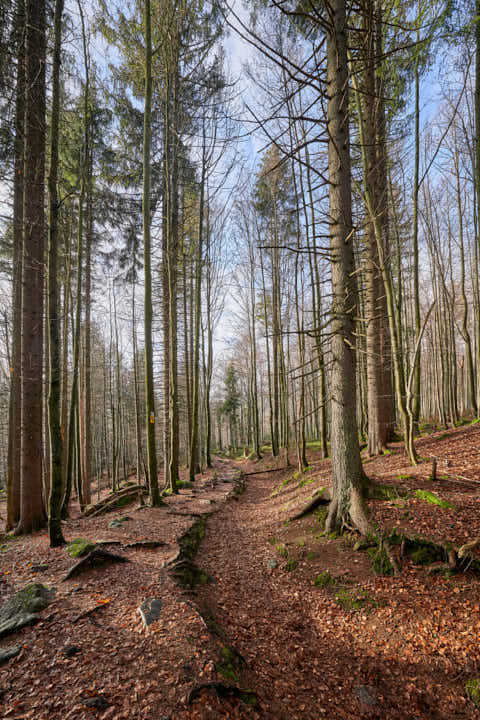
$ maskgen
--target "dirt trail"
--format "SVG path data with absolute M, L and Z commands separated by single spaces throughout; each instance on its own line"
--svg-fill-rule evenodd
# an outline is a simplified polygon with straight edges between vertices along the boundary
M 320 526 L 313 516 L 285 525 L 285 499 L 270 497 L 283 493 L 282 482 L 288 474 L 271 473 L 249 476 L 247 490 L 236 502 L 225 506 L 211 518 L 196 562 L 216 580 L 198 591 L 196 602 L 206 604 L 232 644 L 245 660 L 248 668 L 242 680 L 258 695 L 263 717 L 279 720 L 352 719 L 367 718 L 388 719 L 422 718 L 426 719 L 479 718 L 479 714 L 465 696 L 465 681 L 479 666 L 478 640 L 480 587 L 477 579 L 458 577 L 451 581 L 437 576 L 427 576 L 424 569 L 406 567 L 399 578 L 373 576 L 366 554 L 344 547 L 342 541 L 319 538 Z M 325 568 L 340 581 L 335 588 L 356 606 L 353 611 L 340 606 L 332 589 L 315 587 L 312 580 Z M 257 717 L 256 712 L 242 704 L 219 715 L 217 706 L 204 701 L 203 712 L 192 718 Z M 278 548 L 287 546 L 288 558 L 279 556 Z M 351 581 L 342 585 L 344 575 Z M 310 552 L 314 544 L 318 552 Z
M 22 651 L 0 667 L 0 717 L 18 720 L 212 720 L 259 718 L 276 720 L 367 719 L 472 720 L 480 715 L 466 695 L 466 681 L 480 677 L 480 579 L 472 573 L 434 574 L 405 556 L 399 577 L 376 577 L 367 552 L 356 552 L 344 539 L 323 537 L 321 520 L 315 513 L 290 523 L 285 520 L 320 487 L 329 483 L 330 465 L 310 449 L 312 467 L 300 477 L 292 469 L 262 473 L 275 463 L 269 458 L 257 464 L 216 459 L 212 471 L 157 509 L 128 507 L 91 519 L 74 512 L 63 528 L 68 541 L 80 535 L 98 544 L 106 539 L 128 559 L 127 563 L 91 569 L 77 579 L 62 581 L 73 562 L 64 548 L 49 549 L 46 532 L 19 538 L 4 538 L 0 550 L 0 601 L 34 580 L 58 588 L 53 603 L 39 615 L 39 623 L 2 640 L 0 651 L 15 643 Z M 423 455 L 437 455 L 442 475 L 435 484 L 429 479 L 430 463 L 426 461 L 412 471 L 399 447 L 366 465 L 371 478 L 409 491 L 389 500 L 368 502 L 372 520 L 382 527 L 401 527 L 459 543 L 479 537 L 480 426 L 423 438 L 418 445 Z M 146 630 L 137 609 L 146 600 L 155 600 L 160 607 L 160 617 Z M 416 487 L 432 491 L 448 503 L 434 506 L 417 497 Z M 235 470 L 263 472 L 246 477 L 246 492 Z M 196 525 L 200 531 L 184 546 L 183 539 Z M 141 544 L 148 540 L 162 541 L 160 547 L 149 549 Z

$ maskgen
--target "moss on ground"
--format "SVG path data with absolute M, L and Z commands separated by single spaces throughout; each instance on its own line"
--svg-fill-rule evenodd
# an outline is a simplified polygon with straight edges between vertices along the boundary
M 116 503 L 116 507 L 120 508 L 125 506 L 133 502 L 137 498 L 128 495 L 118 498 L 118 499 Z
M 422 546 L 410 553 L 413 564 L 418 565 L 429 565 L 435 563 L 438 559 L 438 554 L 435 549 L 431 547 Z
M 187 480 L 181 480 L 177 481 L 177 487 L 178 489 L 193 488 L 194 486 L 192 482 Z
M 338 605 L 343 609 L 349 611 L 358 611 L 363 610 L 370 611 L 378 607 L 378 602 L 373 598 L 364 589 L 353 589 L 349 590 L 344 588 L 338 591 L 335 596 L 335 599 Z
M 437 495 L 431 491 L 425 490 L 415 490 L 415 496 L 420 499 L 428 503 L 447 509 L 453 509 L 453 505 L 449 501 L 443 500 Z
M 379 484 L 375 483 L 368 486 L 368 498 L 373 499 L 387 501 L 396 500 L 403 497 L 404 498 L 409 495 L 409 491 L 398 487 L 386 484 Z
M 380 576 L 388 576 L 394 574 L 394 569 L 382 543 L 380 543 L 375 547 L 367 548 L 367 553 L 371 559 L 371 566 L 374 573 Z
M 327 570 L 325 570 L 315 577 L 314 582 L 315 587 L 325 588 L 330 587 L 336 584 L 336 581 Z
M 475 706 L 480 709 L 480 679 L 476 678 L 470 678 L 467 682 L 465 686 L 466 692 L 468 697 Z
M 81 557 L 86 555 L 90 552 L 95 549 L 96 545 L 91 541 L 85 538 L 80 537 L 74 539 L 67 545 L 66 550 L 70 556 L 76 558 Z
M 280 543 L 275 546 L 275 548 L 277 552 L 281 557 L 286 558 L 288 557 L 288 549 L 285 544 L 281 543 Z
M 216 669 L 219 674 L 226 679 L 236 683 L 240 682 L 239 674 L 245 664 L 245 662 L 239 653 L 230 645 L 223 645 L 221 649 L 220 658 L 215 664 Z
M 178 541 L 183 556 L 191 560 L 195 557 L 200 543 L 205 535 L 206 521 L 206 517 L 202 515 L 192 526 Z

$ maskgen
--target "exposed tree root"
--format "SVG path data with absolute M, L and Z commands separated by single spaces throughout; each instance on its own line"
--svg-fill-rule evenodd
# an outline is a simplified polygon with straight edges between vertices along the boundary
M 322 488 L 317 490 L 308 502 L 293 515 L 288 518 L 289 521 L 293 521 L 301 518 L 308 514 L 321 505 L 329 505 L 331 502 L 331 488 Z
M 122 555 L 111 553 L 101 548 L 97 547 L 89 553 L 73 566 L 65 576 L 62 581 L 65 581 L 80 574 L 86 570 L 94 566 L 98 566 L 110 563 L 128 562 L 128 559 Z
M 81 613 L 75 617 L 72 621 L 72 623 L 75 623 L 82 619 L 89 617 L 96 613 L 98 611 L 102 609 L 107 605 L 105 604 L 99 604 Z
M 401 555 L 410 554 L 418 564 L 430 565 L 437 565 L 441 562 L 452 571 L 459 572 L 465 572 L 470 569 L 480 574 L 480 559 L 473 555 L 472 551 L 480 545 L 480 538 L 460 546 L 456 546 L 448 541 L 441 542 L 407 532 L 395 530 L 390 537 L 390 541 L 401 545 Z
M 469 553 L 480 545 L 480 537 L 474 540 L 461 546 L 458 550 L 457 554 L 459 559 L 462 559 L 468 555 Z
M 293 466 L 288 466 L 284 467 L 274 468 L 271 469 L 259 471 L 255 471 L 244 473 L 241 474 L 244 476 L 261 475 L 263 474 L 282 471 L 285 471 L 291 468 Z
M 211 690 L 215 691 L 220 698 L 234 697 L 240 700 L 249 706 L 254 707 L 258 710 L 259 708 L 258 698 L 254 692 L 247 690 L 242 690 L 234 685 L 229 685 L 219 682 L 210 682 L 197 685 L 190 691 L 187 701 L 190 705 L 204 690 L 208 691 Z

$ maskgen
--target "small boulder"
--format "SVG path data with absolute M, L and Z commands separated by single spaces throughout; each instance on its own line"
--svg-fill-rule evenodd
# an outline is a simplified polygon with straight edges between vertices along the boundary
M 69 658 L 73 657 L 75 655 L 81 651 L 81 648 L 77 646 L 73 645 L 66 645 L 63 651 L 65 656 Z
M 0 650 L 0 665 L 15 657 L 20 653 L 22 648 L 21 645 L 17 645 L 6 648 Z
M 151 624 L 159 619 L 161 611 L 163 607 L 163 603 L 160 599 L 156 598 L 147 598 L 141 605 L 138 609 L 139 614 L 140 613 L 144 626 L 148 629 Z
M 79 557 L 85 556 L 95 548 L 95 543 L 85 538 L 80 537 L 76 538 L 68 544 L 66 549 L 69 555 L 74 558 Z
M 107 709 L 110 705 L 108 701 L 102 696 L 96 696 L 98 697 L 83 698 L 82 703 L 86 706 L 98 710 L 102 711 Z
M 114 519 L 116 520 L 112 520 L 109 524 L 108 527 L 113 528 L 121 527 L 122 523 L 121 524 L 120 520 Z
M 374 690 L 371 686 L 363 685 L 359 685 L 354 688 L 353 692 L 356 699 L 368 706 L 372 707 L 378 704 L 376 699 L 374 696 Z
M 270 569 L 274 569 L 278 568 L 278 561 L 274 558 L 270 558 L 267 563 L 267 567 Z
M 39 620 L 36 614 L 45 609 L 53 600 L 55 591 L 46 587 L 39 583 L 31 583 L 10 597 L 0 609 L 0 637 L 8 635 L 25 626 L 33 624 Z

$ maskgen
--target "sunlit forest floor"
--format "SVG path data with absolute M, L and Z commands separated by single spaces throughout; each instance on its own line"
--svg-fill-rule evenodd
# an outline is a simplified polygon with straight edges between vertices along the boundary
M 417 440 L 422 461 L 416 469 L 409 466 L 400 444 L 391 444 L 389 454 L 364 463 L 368 476 L 382 486 L 382 499 L 367 501 L 372 526 L 386 532 L 397 528 L 395 550 L 402 573 L 392 576 L 378 545 L 346 533 L 340 537 L 323 535 L 323 507 L 297 520 L 290 519 L 329 479 L 329 461 L 320 460 L 316 444 L 308 446 L 309 469 L 302 475 L 265 455 L 263 461 L 216 459 L 214 469 L 159 509 L 141 508 L 135 503 L 92 519 L 81 518 L 77 507 L 63 528 L 68 541 L 81 536 L 127 558 L 128 562 L 92 568 L 67 581 L 64 576 L 75 563 L 64 548 L 50 550 L 46 533 L 2 542 L 0 591 L 2 600 L 31 581 L 57 587 L 55 601 L 41 613 L 39 623 L 2 640 L 2 648 L 21 643 L 21 652 L 0 669 L 1 717 L 21 719 L 100 718 L 166 720 L 267 717 L 275 720 L 357 718 L 479 718 L 479 713 L 465 689 L 471 679 L 480 677 L 480 579 L 476 566 L 478 551 L 455 573 L 446 564 L 448 550 L 480 537 L 480 424 L 435 433 Z M 158 598 L 158 618 L 146 629 L 138 608 L 146 599 Z M 164 542 L 160 547 L 126 546 L 144 541 Z M 437 480 L 430 479 L 433 455 L 437 458 Z M 236 470 L 252 473 L 241 479 Z

